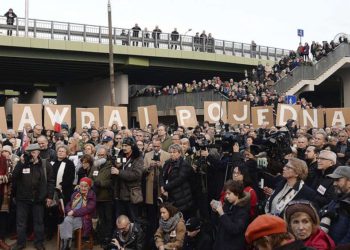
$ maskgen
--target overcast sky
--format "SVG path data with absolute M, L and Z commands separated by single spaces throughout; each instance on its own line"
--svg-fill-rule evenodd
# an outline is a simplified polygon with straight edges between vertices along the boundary
M 350 20 L 349 16 L 350 0 L 296 0 L 292 1 L 270 0 L 247 0 L 243 1 L 227 0 L 111 0 L 112 4 L 113 26 L 121 28 L 130 28 L 137 22 L 142 29 L 146 27 L 150 30 L 159 25 L 163 32 L 171 32 L 176 26 L 180 33 L 185 33 L 190 27 L 193 31 L 188 33 L 193 35 L 204 30 L 213 34 L 216 39 L 249 43 L 254 39 L 257 44 L 289 49 L 296 49 L 299 41 L 297 34 L 298 27 L 305 30 L 303 41 L 314 41 L 332 40 L 336 34 L 343 32 L 350 33 Z M 91 24 L 107 26 L 107 0 L 29 0 L 29 18 Z M 25 16 L 25 0 L 0 0 L 0 11 L 2 15 L 11 7 L 20 18 Z

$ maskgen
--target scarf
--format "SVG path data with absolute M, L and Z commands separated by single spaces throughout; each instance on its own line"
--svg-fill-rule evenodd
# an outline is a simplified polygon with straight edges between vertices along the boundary
M 167 244 L 170 240 L 170 233 L 175 230 L 176 227 L 182 217 L 182 214 L 179 212 L 172 217 L 165 221 L 162 219 L 159 220 L 159 224 L 160 228 L 164 231 L 164 243 Z
M 294 198 L 299 192 L 303 186 L 304 185 L 304 181 L 302 180 L 298 183 L 296 183 L 294 187 L 289 189 L 286 194 L 281 197 L 278 201 L 276 205 L 277 212 L 278 210 L 280 214 L 282 213 L 285 207 L 288 203 L 294 199 Z M 287 184 L 288 183 L 284 184 L 287 185 Z M 294 188 L 297 187 L 296 189 Z
M 80 191 L 78 192 L 77 192 L 74 196 L 72 200 L 72 209 L 75 210 L 73 209 L 78 209 L 82 207 L 86 207 L 87 203 L 87 193 L 86 195 L 82 195 Z

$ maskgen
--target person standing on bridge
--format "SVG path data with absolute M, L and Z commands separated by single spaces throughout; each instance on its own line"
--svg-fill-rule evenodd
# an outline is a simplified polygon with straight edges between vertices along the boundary
M 7 18 L 6 21 L 7 25 L 12 25 L 13 27 L 14 23 L 16 17 L 17 19 L 17 15 L 14 13 L 12 8 L 11 8 L 3 15 Z M 8 36 L 12 36 L 12 26 L 11 28 L 7 30 L 7 34 Z
M 141 30 L 142 29 L 138 26 L 137 22 L 133 28 L 132 27 L 133 34 L 132 32 L 133 36 L 134 37 L 138 38 L 139 37 L 139 33 Z M 134 45 L 138 46 L 138 42 L 137 41 L 133 41 L 133 46 L 136 46 Z
M 152 33 L 152 37 L 155 41 L 154 46 L 155 48 L 159 48 L 159 44 L 160 36 L 161 32 L 162 32 L 158 25 L 156 25 L 156 26 Z
M 178 33 L 177 28 L 175 28 L 173 32 L 172 30 L 171 37 L 171 41 L 176 42 L 179 40 L 179 31 Z M 175 50 L 177 50 L 177 44 L 173 45 L 175 44 L 172 44 L 171 47 L 172 50 L 175 45 Z

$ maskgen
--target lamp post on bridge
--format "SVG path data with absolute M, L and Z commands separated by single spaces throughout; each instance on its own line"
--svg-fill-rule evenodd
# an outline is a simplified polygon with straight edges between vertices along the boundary
M 25 37 L 28 37 L 28 23 L 29 7 L 29 0 L 25 0 Z
M 191 29 L 193 28 L 189 28 L 184 34 L 185 37 L 187 33 L 193 30 Z
M 114 67 L 114 54 L 113 50 L 112 31 L 112 24 L 111 9 L 111 5 L 110 0 L 108 0 L 108 20 L 109 40 L 109 64 L 110 82 L 111 102 L 111 106 L 115 106 L 115 86 Z

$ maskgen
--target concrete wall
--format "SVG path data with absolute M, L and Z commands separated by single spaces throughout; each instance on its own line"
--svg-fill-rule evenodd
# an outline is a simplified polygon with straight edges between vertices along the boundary
M 340 70 L 338 74 L 342 79 L 343 83 L 343 93 L 344 107 L 350 107 L 350 68 L 345 68 L 341 70 Z
M 86 108 L 93 107 L 100 107 L 100 122 L 103 118 L 103 106 L 111 106 L 110 82 L 109 78 L 105 79 L 96 80 L 89 82 L 80 82 L 78 83 L 74 82 L 70 82 L 64 83 L 57 87 L 57 104 L 70 104 L 72 107 L 72 124 L 75 124 L 75 108 L 80 107 Z M 129 100 L 128 85 L 128 76 L 123 74 L 117 74 L 115 78 L 116 105 L 127 105 Z

